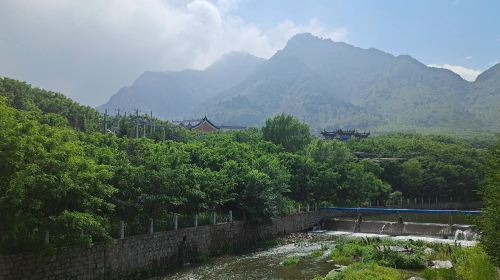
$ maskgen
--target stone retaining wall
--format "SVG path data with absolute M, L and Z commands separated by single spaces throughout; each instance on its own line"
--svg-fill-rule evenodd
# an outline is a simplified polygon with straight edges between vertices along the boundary
M 191 262 L 201 254 L 208 254 L 213 255 L 226 252 L 232 248 L 245 248 L 260 240 L 271 239 L 281 235 L 305 230 L 311 228 L 319 223 L 326 213 L 318 211 L 297 214 L 275 219 L 270 224 L 256 225 L 250 225 L 240 221 L 229 223 L 203 226 L 128 237 L 115 241 L 113 245 L 98 245 L 89 249 L 69 248 L 52 255 L 23 254 L 4 256 L 0 256 L 0 280 L 27 279 L 122 279 L 128 276 L 141 274 L 141 272 L 159 270 L 164 271 L 187 262 Z

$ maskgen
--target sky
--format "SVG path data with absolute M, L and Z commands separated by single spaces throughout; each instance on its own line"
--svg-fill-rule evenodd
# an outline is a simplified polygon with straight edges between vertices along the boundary
M 376 48 L 395 55 L 408 54 L 429 66 L 448 68 L 471 82 L 483 71 L 500 62 L 500 1 L 496 0 L 362 0 L 299 0 L 113 0 L 0 0 L 0 75 L 26 81 L 36 86 L 60 92 L 86 105 L 96 106 L 104 103 L 122 87 L 130 85 L 143 71 L 165 71 L 189 68 L 202 69 L 229 51 L 245 51 L 260 57 L 268 58 L 285 45 L 288 39 L 298 33 L 309 32 L 321 37 L 344 42 L 364 48 Z

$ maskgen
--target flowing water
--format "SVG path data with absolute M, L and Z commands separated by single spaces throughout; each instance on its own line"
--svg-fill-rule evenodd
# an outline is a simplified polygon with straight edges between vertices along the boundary
M 162 277 L 153 279 L 171 280 L 218 279 L 289 279 L 293 280 L 304 279 L 311 279 L 318 274 L 323 276 L 336 267 L 336 265 L 328 261 L 330 250 L 325 250 L 321 257 L 308 257 L 302 258 L 298 264 L 294 266 L 285 266 L 281 263 L 287 258 L 293 256 L 307 256 L 312 252 L 321 248 L 322 244 L 331 249 L 335 246 L 335 241 L 339 236 L 360 237 L 377 237 L 404 240 L 412 239 L 433 242 L 454 243 L 454 240 L 429 237 L 413 236 L 398 236 L 392 237 L 387 235 L 330 231 L 314 234 L 314 238 L 307 240 L 279 246 L 268 249 L 263 249 L 237 255 L 228 255 L 212 258 L 207 263 L 201 264 L 188 265 Z M 476 243 L 473 241 L 458 241 L 463 246 L 470 246 Z

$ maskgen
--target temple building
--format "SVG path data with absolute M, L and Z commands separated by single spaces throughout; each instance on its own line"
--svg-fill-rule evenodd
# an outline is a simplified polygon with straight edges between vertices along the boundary
M 325 130 L 321 132 L 321 133 L 326 141 L 327 140 L 338 139 L 342 141 L 346 141 L 353 137 L 358 139 L 362 139 L 367 138 L 370 134 L 370 132 L 358 132 L 355 130 L 347 130 L 337 129 L 339 130 L 331 131 L 327 131 Z
M 179 121 L 174 121 L 173 123 L 184 127 L 190 130 L 197 131 L 204 133 L 207 133 L 215 131 L 222 131 L 243 130 L 247 128 L 244 126 L 238 126 L 220 125 L 216 125 L 212 122 L 205 116 L 203 119 L 195 119 Z

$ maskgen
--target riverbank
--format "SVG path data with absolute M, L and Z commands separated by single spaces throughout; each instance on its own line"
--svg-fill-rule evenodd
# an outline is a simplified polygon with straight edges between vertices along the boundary
M 458 279 L 456 269 L 463 271 L 462 266 L 467 265 L 473 265 L 488 272 L 492 266 L 485 262 L 485 254 L 480 250 L 475 241 L 456 241 L 431 237 L 413 236 L 400 237 L 396 236 L 339 232 L 323 232 L 321 233 L 301 233 L 291 234 L 268 243 L 276 246 L 257 248 L 249 252 L 212 258 L 205 263 L 188 265 L 162 277 L 153 278 L 154 280 L 195 279 L 289 279 L 293 280 L 306 279 L 372 279 L 405 280 L 412 277 L 424 277 L 429 280 L 435 280 L 439 279 L 450 280 Z M 357 269 L 369 274 L 374 274 L 374 278 L 350 278 Z M 384 278 L 384 275 L 397 275 L 397 278 Z M 493 279 L 485 275 L 483 279 Z M 451 263 L 454 267 L 446 267 Z M 473 280 L 477 278 L 463 278 Z

